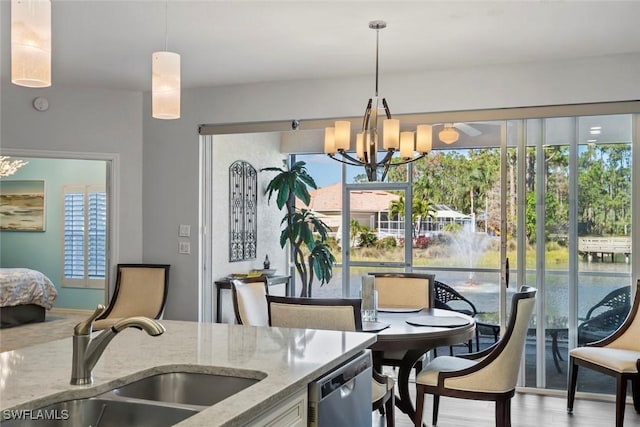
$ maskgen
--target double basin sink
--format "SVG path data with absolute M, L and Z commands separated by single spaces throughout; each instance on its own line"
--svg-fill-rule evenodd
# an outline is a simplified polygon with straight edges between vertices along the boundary
M 3 417 L 10 417 L 1 421 L 2 427 L 20 427 L 31 426 L 38 427 L 81 426 L 85 427 L 138 426 L 160 427 L 173 425 L 260 381 L 266 375 L 253 371 L 247 371 L 247 376 L 237 376 L 190 372 L 170 372 L 152 375 L 116 388 L 94 397 L 64 401 L 41 408 L 24 411 L 3 411 Z

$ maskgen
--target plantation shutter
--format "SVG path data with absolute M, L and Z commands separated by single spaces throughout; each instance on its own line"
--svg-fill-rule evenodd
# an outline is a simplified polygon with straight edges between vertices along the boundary
M 106 232 L 107 204 L 106 193 L 103 186 L 65 186 L 63 190 L 64 196 L 64 267 L 63 284 L 69 286 L 88 287 L 97 286 L 103 285 L 106 273 Z

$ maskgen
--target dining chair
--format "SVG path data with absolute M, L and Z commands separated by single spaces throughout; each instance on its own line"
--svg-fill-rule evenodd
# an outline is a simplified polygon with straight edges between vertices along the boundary
M 329 298 L 302 298 L 267 295 L 269 325 L 278 327 L 354 331 L 362 331 L 361 308 L 361 299 Z M 394 411 L 395 402 L 394 387 L 395 383 L 391 377 L 381 374 L 374 368 L 372 372 L 372 411 L 378 410 L 385 415 L 387 427 L 395 426 Z
M 477 400 L 495 401 L 495 422 L 497 427 L 511 427 L 510 405 L 514 394 L 528 327 L 535 303 L 536 289 L 524 286 L 513 296 L 511 315 L 504 336 L 496 343 L 481 352 L 456 356 L 441 356 L 433 359 L 416 378 L 416 405 L 415 426 L 422 426 L 424 399 L 425 394 L 433 394 L 433 413 L 432 424 L 437 426 L 437 421 L 440 396 Z
M 381 309 L 388 308 L 433 308 L 435 304 L 435 292 L 434 288 L 435 274 L 421 273 L 383 272 L 372 272 L 367 273 L 375 278 L 375 288 L 378 294 L 378 305 Z M 397 351 L 386 351 L 382 353 L 380 359 L 376 360 L 376 368 L 381 371 L 382 366 L 386 366 L 399 367 L 404 355 L 403 351 Z M 422 368 L 422 360 L 415 364 L 416 376 Z
M 112 326 L 118 321 L 124 318 L 136 316 L 142 316 L 157 319 L 161 318 L 166 304 L 169 282 L 169 275 L 170 265 L 158 264 L 118 264 L 114 293 L 106 310 L 93 322 L 93 330 L 99 330 L 106 329 Z
M 235 318 L 237 323 L 242 325 L 261 326 L 268 326 L 269 322 L 267 308 L 266 294 L 268 296 L 268 285 L 266 276 L 254 277 L 256 278 L 236 279 L 232 280 L 232 295 Z
M 578 372 L 580 366 L 611 376 L 616 377 L 616 427 L 623 427 L 626 398 L 627 381 L 631 381 L 633 402 L 636 412 L 640 413 L 640 340 L 640 318 L 638 314 L 640 303 L 640 280 L 638 280 L 633 306 L 625 320 L 617 330 L 607 337 L 601 340 L 588 343 L 583 347 L 573 348 L 569 353 L 569 379 L 567 401 L 567 411 L 572 414 L 574 404 Z

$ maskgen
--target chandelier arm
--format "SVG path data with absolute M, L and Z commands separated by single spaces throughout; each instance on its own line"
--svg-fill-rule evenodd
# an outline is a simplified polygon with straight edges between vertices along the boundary
M 393 163 L 390 163 L 390 166 L 398 166 L 403 165 L 414 162 L 425 157 L 427 155 L 424 153 L 422 154 L 419 155 L 419 156 L 408 159 L 403 159 L 402 161 Z
M 345 160 L 339 158 L 334 155 L 330 155 L 331 158 L 342 163 L 343 163 L 354 166 L 362 166 L 366 164 L 368 164 L 353 157 L 348 154 L 343 150 L 339 150 L 339 153 Z
M 363 118 L 362 131 L 364 132 L 367 128 L 368 125 L 372 107 L 372 98 L 369 98 L 369 100 L 367 104 Z
M 377 162 L 377 166 L 382 166 L 390 162 L 393 155 L 395 151 L 394 149 L 387 149 L 387 151 L 383 159 Z
M 391 119 L 392 117 L 390 111 L 390 110 L 387 103 L 385 98 L 383 98 L 382 101 L 383 105 L 386 115 L 387 119 Z

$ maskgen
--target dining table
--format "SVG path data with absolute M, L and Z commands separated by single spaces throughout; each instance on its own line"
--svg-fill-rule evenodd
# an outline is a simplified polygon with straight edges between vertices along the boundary
M 431 308 L 393 307 L 379 307 L 377 314 L 377 322 L 363 322 L 363 331 L 377 333 L 377 342 L 371 346 L 374 366 L 381 366 L 382 355 L 386 351 L 405 352 L 398 368 L 397 382 L 398 394 L 395 400 L 396 406 L 413 420 L 415 416 L 415 408 L 410 398 L 409 385 L 409 379 L 411 371 L 419 360 L 427 353 L 436 347 L 453 345 L 466 342 L 475 335 L 475 320 L 471 317 L 464 314 L 448 310 Z

